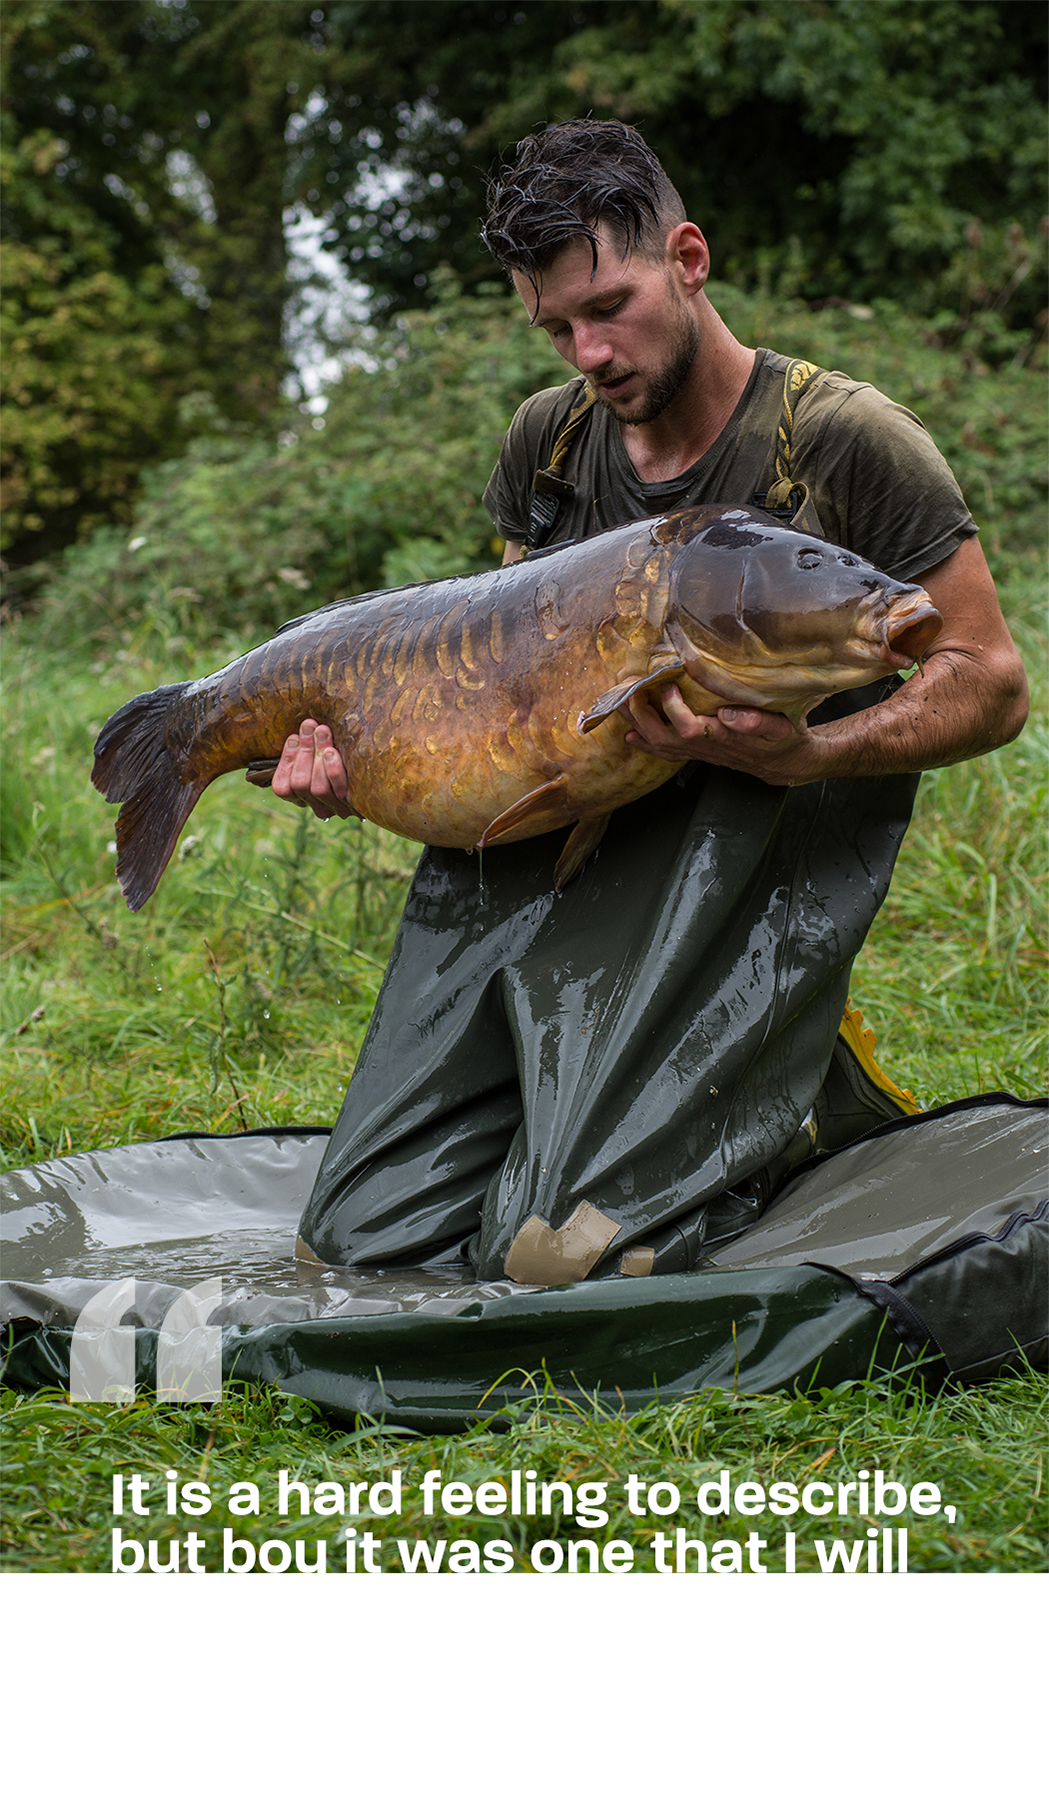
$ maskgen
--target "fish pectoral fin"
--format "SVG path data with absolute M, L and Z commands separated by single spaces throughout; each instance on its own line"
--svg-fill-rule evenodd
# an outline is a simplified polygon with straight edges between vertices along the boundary
M 554 795 L 561 796 L 567 784 L 563 773 L 524 796 L 498 816 L 488 825 L 474 848 L 480 850 L 504 837 L 524 822 L 534 827 L 533 835 L 540 835 L 543 831 L 555 829 L 565 822 L 563 808 L 550 803 Z
M 255 759 L 247 765 L 245 772 L 245 778 L 248 782 L 262 788 L 271 786 L 273 776 L 279 764 L 279 758 Z
M 611 814 L 607 813 L 593 819 L 578 822 L 564 845 L 554 869 L 554 885 L 556 893 L 561 893 L 566 885 L 578 874 L 605 834 Z
M 665 685 L 676 676 L 686 672 L 685 665 L 680 656 L 675 656 L 673 660 L 663 663 L 656 669 L 651 669 L 635 680 L 621 683 L 601 696 L 589 710 L 579 715 L 578 726 L 580 733 L 586 734 L 615 712 L 635 694 L 645 690 L 652 690 Z

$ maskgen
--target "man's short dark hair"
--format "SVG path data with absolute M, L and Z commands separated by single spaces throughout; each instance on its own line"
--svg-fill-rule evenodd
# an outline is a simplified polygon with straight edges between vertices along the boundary
M 661 261 L 667 233 L 686 218 L 683 203 L 653 152 L 634 128 L 621 122 L 578 119 L 548 128 L 517 143 L 516 160 L 493 176 L 488 185 L 488 216 L 481 234 L 487 249 L 506 270 L 524 273 L 539 295 L 539 276 L 568 244 L 581 238 L 590 243 L 595 273 L 597 268 L 599 224 L 618 245 L 625 260 L 635 248 L 650 261 Z

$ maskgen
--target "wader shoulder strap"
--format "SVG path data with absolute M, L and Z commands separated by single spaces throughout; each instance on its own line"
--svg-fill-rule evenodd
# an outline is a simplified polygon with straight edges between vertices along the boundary
M 551 461 L 547 468 L 536 471 L 533 478 L 529 521 L 525 541 L 524 555 L 545 545 L 554 526 L 562 501 L 574 494 L 575 484 L 563 479 L 561 472 L 570 447 L 583 422 L 589 415 L 598 398 L 597 393 L 588 386 L 572 408 L 554 446 Z
M 785 371 L 781 414 L 776 437 L 775 464 L 775 480 L 765 494 L 754 496 L 753 503 L 780 520 L 812 529 L 822 535 L 807 485 L 792 480 L 790 466 L 795 409 L 800 398 L 827 371 L 802 359 L 792 359 Z

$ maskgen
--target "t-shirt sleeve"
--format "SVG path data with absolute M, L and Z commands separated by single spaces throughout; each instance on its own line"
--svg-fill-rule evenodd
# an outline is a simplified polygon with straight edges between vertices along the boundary
M 820 493 L 820 519 L 828 539 L 859 554 L 896 579 L 907 580 L 934 567 L 978 531 L 949 466 L 916 416 L 872 387 L 832 373 L 823 406 L 813 409 L 808 423 L 797 417 L 792 468 Z
M 501 536 L 505 539 L 522 542 L 527 534 L 531 502 L 532 481 L 536 470 L 550 463 L 557 435 L 583 383 L 578 378 L 564 385 L 544 390 L 530 397 L 517 411 L 504 440 L 500 455 L 483 495 L 483 504 Z

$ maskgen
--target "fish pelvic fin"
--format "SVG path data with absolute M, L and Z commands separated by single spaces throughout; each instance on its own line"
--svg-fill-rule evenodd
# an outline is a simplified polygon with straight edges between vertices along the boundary
M 110 803 L 122 803 L 116 829 L 118 880 L 130 911 L 138 911 L 155 890 L 185 822 L 210 778 L 188 778 L 179 771 L 168 745 L 169 715 L 189 684 L 173 684 L 131 700 L 108 721 L 96 743 L 92 782 Z
M 577 822 L 561 852 L 554 870 L 554 890 L 560 894 L 568 883 L 575 878 L 604 836 L 611 814 L 607 813 L 596 818 Z
M 589 710 L 580 714 L 577 722 L 580 733 L 585 735 L 614 713 L 634 695 L 645 690 L 652 690 L 665 685 L 679 675 L 686 672 L 686 665 L 680 656 L 674 656 L 672 660 L 663 662 L 657 669 L 652 669 L 636 679 L 622 682 L 599 697 Z
M 566 786 L 566 776 L 562 773 L 533 790 L 505 810 L 488 825 L 475 846 L 479 850 L 502 839 L 523 824 L 531 828 L 525 835 L 539 835 L 566 822 L 563 808 L 557 804 Z

